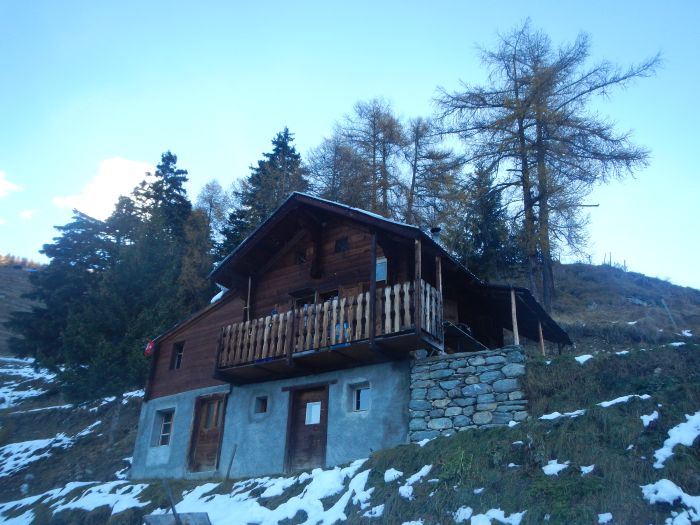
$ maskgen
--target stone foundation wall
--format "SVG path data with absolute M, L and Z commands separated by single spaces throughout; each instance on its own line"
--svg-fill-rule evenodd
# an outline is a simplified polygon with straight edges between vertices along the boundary
M 449 435 L 461 429 L 505 425 L 512 421 L 521 421 L 527 418 L 527 401 L 517 378 L 525 374 L 525 357 L 520 346 L 509 346 L 496 350 L 442 355 L 413 361 L 411 369 L 409 416 L 409 439 L 414 442 L 443 435 Z

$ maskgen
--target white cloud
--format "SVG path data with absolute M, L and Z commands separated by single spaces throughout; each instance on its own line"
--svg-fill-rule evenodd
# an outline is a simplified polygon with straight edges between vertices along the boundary
M 87 184 L 78 195 L 53 197 L 52 201 L 58 208 L 74 208 L 94 218 L 105 219 L 113 212 L 114 205 L 120 195 L 129 195 L 135 186 L 144 179 L 146 172 L 155 172 L 155 167 L 147 163 L 117 157 L 104 160 L 100 163 L 98 173 Z
M 6 179 L 6 173 L 0 169 L 0 198 L 6 197 L 10 192 L 15 191 L 20 191 L 22 188 Z
M 5 225 L 6 223 L 5 219 L 1 219 L 0 217 L 0 226 Z
M 36 209 L 25 209 L 27 210 L 23 210 L 19 213 L 19 217 L 24 220 L 31 220 L 35 214 L 36 214 L 40 211 Z

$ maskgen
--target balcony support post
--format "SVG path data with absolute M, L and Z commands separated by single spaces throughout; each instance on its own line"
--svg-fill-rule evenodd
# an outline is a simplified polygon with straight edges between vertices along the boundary
M 421 240 L 419 237 L 415 242 L 414 250 L 415 250 L 414 258 L 415 266 L 414 275 L 415 279 L 414 292 L 414 322 L 416 334 L 420 337 L 421 331 L 422 303 L 422 275 L 421 271 L 422 267 L 422 262 L 421 258 L 422 254 L 421 244 Z
M 514 345 L 520 345 L 519 336 L 518 325 L 517 320 L 517 316 L 516 297 L 515 290 L 511 287 L 511 305 L 512 325 L 514 341 Z
M 371 235 L 370 258 L 369 312 L 369 326 L 368 335 L 370 348 L 374 349 L 374 343 L 376 332 L 376 273 L 377 251 L 377 237 L 376 232 L 373 231 Z

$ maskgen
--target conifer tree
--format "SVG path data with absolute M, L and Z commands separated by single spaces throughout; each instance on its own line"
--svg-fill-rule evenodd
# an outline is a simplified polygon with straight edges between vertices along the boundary
M 217 255 L 225 254 L 236 246 L 260 224 L 294 191 L 307 191 L 309 186 L 306 176 L 306 169 L 302 163 L 301 156 L 296 150 L 293 144 L 293 135 L 286 126 L 283 131 L 278 133 L 272 141 L 273 150 L 263 154 L 263 159 L 259 160 L 256 166 L 251 166 L 251 173 L 234 192 L 234 201 L 233 210 L 221 231 L 222 239 L 217 249 Z

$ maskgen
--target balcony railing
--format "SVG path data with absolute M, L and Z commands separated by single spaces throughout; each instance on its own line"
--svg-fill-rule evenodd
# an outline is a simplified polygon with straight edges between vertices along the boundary
M 217 360 L 217 365 L 219 369 L 269 361 L 317 350 L 366 341 L 370 338 L 370 292 L 365 292 L 355 296 L 337 298 L 318 304 L 308 304 L 280 314 L 224 326 L 221 332 Z M 382 338 L 407 332 L 416 332 L 416 311 L 417 309 L 420 329 L 418 334 L 439 344 L 443 342 L 442 323 L 442 298 L 440 292 L 424 281 L 419 281 L 419 302 L 416 310 L 416 295 L 414 282 L 407 282 L 384 287 L 378 287 L 375 302 L 375 336 L 380 344 Z

